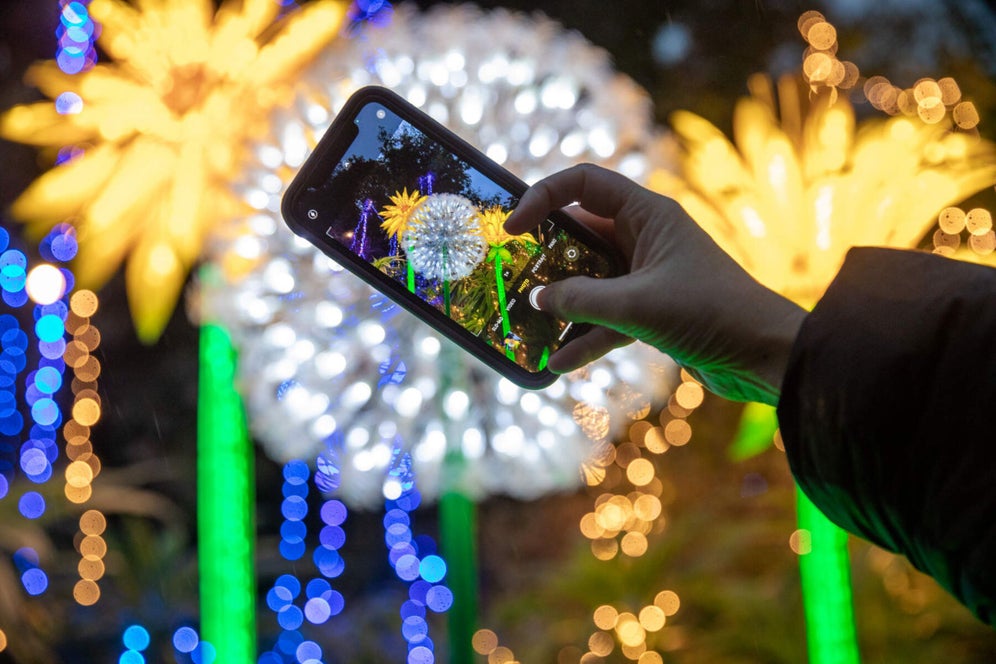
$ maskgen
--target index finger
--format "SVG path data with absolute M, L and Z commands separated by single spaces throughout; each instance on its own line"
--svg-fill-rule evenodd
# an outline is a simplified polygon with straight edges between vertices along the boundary
M 581 208 L 601 217 L 615 218 L 638 185 L 619 173 L 591 164 L 579 164 L 540 180 L 527 190 L 505 224 L 505 231 L 513 235 L 527 232 L 540 225 L 550 212 L 576 202 Z

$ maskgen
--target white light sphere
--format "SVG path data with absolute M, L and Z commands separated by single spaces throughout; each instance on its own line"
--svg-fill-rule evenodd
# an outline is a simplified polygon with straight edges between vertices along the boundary
M 49 264 L 40 264 L 29 271 L 26 277 L 24 287 L 29 298 L 37 304 L 42 305 L 52 304 L 62 298 L 65 293 L 67 285 L 65 276 L 60 269 Z

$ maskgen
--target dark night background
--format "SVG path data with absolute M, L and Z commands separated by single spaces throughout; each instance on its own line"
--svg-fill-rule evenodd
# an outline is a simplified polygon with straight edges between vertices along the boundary
M 727 461 L 723 440 L 729 440 L 741 407 L 710 396 L 690 420 L 696 432 L 692 444 L 667 458 L 675 501 L 668 506 L 670 536 L 642 558 L 605 565 L 593 561 L 575 523 L 592 501 L 585 491 L 524 503 L 498 497 L 480 505 L 481 625 L 493 628 L 523 662 L 550 661 L 560 647 L 588 637 L 594 598 L 626 596 L 624 583 L 676 587 L 685 603 L 669 629 L 667 662 L 801 662 L 806 654 L 797 575 L 784 573 L 794 562 L 785 543 L 793 521 L 793 488 L 785 464 L 775 450 L 740 464 Z M 829 0 L 825 2 L 706 0 L 546 0 L 490 0 L 477 5 L 544 12 L 609 51 L 618 69 L 651 92 L 660 124 L 677 108 L 695 111 L 729 133 L 733 102 L 746 93 L 746 77 L 758 71 L 776 75 L 798 69 L 803 47 L 795 21 L 803 11 L 819 8 L 838 29 L 842 54 L 861 68 L 907 86 L 922 76 L 953 76 L 980 110 L 982 135 L 996 139 L 996 10 L 983 1 Z M 58 662 L 111 662 L 120 654 L 120 629 L 133 620 L 151 628 L 155 651 L 182 620 L 195 621 L 197 608 L 194 469 L 198 334 L 180 307 L 157 345 L 144 347 L 135 339 L 119 275 L 100 294 L 100 387 L 105 414 L 93 437 L 105 469 L 96 483 L 144 490 L 160 501 L 153 511 L 111 519 L 114 576 L 96 610 L 82 611 L 54 591 L 24 604 L 18 630 L 0 623 L 10 639 L 25 638 Z M 865 662 L 996 662 L 996 636 L 927 580 L 860 542 L 851 542 L 859 637 Z M 335 661 L 403 661 L 403 647 L 395 618 L 400 590 L 385 560 L 379 513 L 350 516 L 347 574 L 336 583 L 347 597 L 347 612 L 326 624 L 330 644 L 347 644 L 361 655 Z M 0 7 L 0 109 L 42 98 L 20 81 L 25 68 L 33 61 L 53 58 L 59 6 L 55 0 L 5 0 Z M 258 566 L 263 590 L 284 563 L 277 554 L 281 468 L 257 454 Z M 5 213 L 8 205 L 44 167 L 35 149 L 0 141 L 0 218 L 20 248 L 31 251 Z M 22 517 L 0 500 L 0 547 L 5 553 Z M 416 514 L 418 527 L 431 531 L 436 516 L 431 508 Z M 53 524 L 52 537 L 69 542 L 74 524 Z M 8 594 L 24 594 L 0 577 L 0 616 Z M 258 614 L 263 641 L 275 628 L 265 609 Z M 915 601 L 896 593 L 890 583 L 912 590 Z M 866 104 L 857 104 L 859 116 L 874 113 Z M 75 552 L 64 557 L 71 577 Z M 745 491 L 760 481 L 764 491 Z

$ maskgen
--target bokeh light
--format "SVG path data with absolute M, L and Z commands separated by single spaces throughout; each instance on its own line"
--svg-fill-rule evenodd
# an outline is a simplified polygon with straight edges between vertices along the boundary
M 25 282 L 25 288 L 30 299 L 37 304 L 46 305 L 51 304 L 61 299 L 65 292 L 67 284 L 65 276 L 59 268 L 46 264 L 42 264 L 31 269 L 27 274 Z

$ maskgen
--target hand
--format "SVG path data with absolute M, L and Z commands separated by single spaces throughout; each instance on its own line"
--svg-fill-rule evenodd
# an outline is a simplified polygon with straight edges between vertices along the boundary
M 592 330 L 565 345 L 550 357 L 548 367 L 557 374 L 573 370 L 636 338 L 670 355 L 717 394 L 735 400 L 776 404 L 791 347 L 806 314 L 803 309 L 757 282 L 713 241 L 675 201 L 647 190 L 620 174 L 585 163 L 540 180 L 525 193 L 504 227 L 511 235 L 529 231 L 540 225 L 551 211 L 577 202 L 566 211 L 614 244 L 628 261 L 629 273 L 608 280 L 576 276 L 547 286 L 537 295 L 540 308 L 561 319 L 596 324 Z

